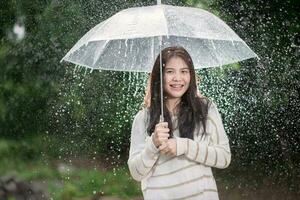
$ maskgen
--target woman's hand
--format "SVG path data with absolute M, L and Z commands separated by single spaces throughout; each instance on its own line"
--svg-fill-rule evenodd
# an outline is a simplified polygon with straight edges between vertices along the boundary
M 175 138 L 170 138 L 172 139 L 168 139 L 167 142 L 166 142 L 160 146 L 159 147 L 160 152 L 166 155 L 172 156 L 176 156 L 177 151 L 176 140 Z
M 169 137 L 169 133 L 170 129 L 168 127 L 168 122 L 162 122 L 157 124 L 156 124 L 152 139 L 154 144 L 157 148 L 163 144 L 163 143 L 167 142 Z

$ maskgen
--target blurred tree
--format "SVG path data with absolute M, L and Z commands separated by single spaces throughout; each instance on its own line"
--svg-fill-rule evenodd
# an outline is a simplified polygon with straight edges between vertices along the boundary
M 214 82 L 223 83 L 224 87 L 230 90 L 224 93 L 214 94 L 216 88 L 213 86 L 205 88 L 208 94 L 220 100 L 224 115 L 225 123 L 232 142 L 233 160 L 231 168 L 233 177 L 237 174 L 248 175 L 256 182 L 267 175 L 271 175 L 274 182 L 284 185 L 288 182 L 290 187 L 296 191 L 296 181 L 298 173 L 300 140 L 299 130 L 300 126 L 300 102 L 299 93 L 300 79 L 299 58 L 299 46 L 295 45 L 295 37 L 299 35 L 300 5 L 298 1 L 274 1 L 246 0 L 236 1 L 228 0 L 200 1 L 194 0 L 193 4 L 197 5 L 201 2 L 205 2 L 206 8 L 219 10 L 218 15 L 227 22 L 239 36 L 245 40 L 261 58 L 260 62 L 251 61 L 243 62 L 240 70 L 229 71 L 224 79 L 217 81 L 220 77 Z M 224 98 L 229 100 L 229 104 L 224 103 Z M 212 69 L 210 73 L 217 71 Z
M 1 70 L 0 83 L 0 117 L 0 130 L 1 136 L 16 137 L 35 132 L 39 127 L 40 116 L 46 104 L 47 88 L 49 88 L 37 76 L 38 71 L 36 66 L 32 65 L 38 62 L 38 61 L 34 45 L 34 36 L 37 31 L 36 27 L 37 17 L 43 10 L 47 4 L 41 4 L 40 1 L 31 1 L 31 4 L 27 1 L 6 1 L 1 7 L 1 30 L 1 46 L 0 50 L 1 54 L 0 59 Z M 24 19 L 25 27 L 27 37 L 26 37 L 21 41 L 19 41 L 11 35 L 19 33 L 13 29 L 13 25 L 23 20 Z M 27 58 L 33 58 L 32 60 Z

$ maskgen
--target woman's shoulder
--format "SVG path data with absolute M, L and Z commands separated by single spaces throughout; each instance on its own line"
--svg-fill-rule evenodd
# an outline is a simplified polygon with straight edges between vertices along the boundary
M 206 97 L 203 96 L 200 98 L 203 104 L 206 109 L 207 114 L 209 115 L 213 113 L 218 112 L 217 104 L 212 100 Z
M 139 109 L 134 118 L 135 118 L 134 120 L 142 121 L 147 122 L 148 115 L 149 111 L 149 108 L 145 107 L 143 107 Z
M 210 101 L 210 102 L 208 106 L 208 117 L 210 117 L 214 118 L 220 115 L 218 108 L 217 103 L 211 100 Z
M 137 115 L 143 115 L 148 114 L 149 110 L 149 108 L 147 107 L 142 107 L 138 110 Z
M 215 110 L 217 110 L 217 105 L 214 101 L 210 100 L 210 102 L 208 106 L 208 107 L 210 111 Z
M 208 97 L 202 96 L 200 98 L 199 96 L 202 105 L 205 107 L 208 112 L 211 110 L 216 108 L 216 105 L 213 100 L 209 99 Z

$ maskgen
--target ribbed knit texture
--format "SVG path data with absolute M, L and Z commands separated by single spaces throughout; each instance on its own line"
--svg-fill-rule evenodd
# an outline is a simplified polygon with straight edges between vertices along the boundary
M 212 173 L 211 167 L 221 168 L 225 168 L 230 164 L 231 156 L 229 141 L 224 129 L 221 117 L 215 104 L 212 104 L 209 110 L 206 130 L 207 135 L 200 137 L 203 130 L 201 127 L 199 137 L 195 129 L 194 136 L 194 140 L 179 137 L 179 130 L 175 129 L 173 133 L 176 139 L 177 149 L 177 155 L 172 157 L 160 153 L 158 148 L 156 148 L 151 137 L 146 132 L 149 117 L 147 108 L 140 110 L 135 117 L 132 125 L 130 151 L 129 152 L 129 158 L 127 163 L 132 176 L 136 181 L 140 181 L 144 199 L 149 200 L 181 199 L 214 200 L 218 200 L 218 193 L 216 183 Z M 176 128 L 177 122 L 177 118 L 173 116 L 172 120 Z

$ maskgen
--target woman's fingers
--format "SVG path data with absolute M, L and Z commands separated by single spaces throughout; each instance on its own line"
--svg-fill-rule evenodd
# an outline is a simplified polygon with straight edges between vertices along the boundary
M 159 141 L 161 145 L 166 142 L 167 142 L 168 138 L 160 138 Z
M 169 134 L 167 133 L 159 133 L 158 135 L 158 139 L 162 141 L 166 141 L 169 137 Z
M 168 127 L 168 122 L 161 122 L 157 124 L 156 125 L 155 127 L 157 128 L 160 127 Z
M 156 131 L 158 135 L 163 134 L 169 134 L 169 129 L 168 128 L 166 129 L 160 129 L 156 130 Z
M 163 152 L 167 150 L 166 147 L 167 149 L 168 145 L 167 142 L 163 142 L 162 145 L 159 146 L 159 150 L 163 151 Z
M 155 130 L 158 132 L 167 133 L 171 130 L 168 128 L 160 128 L 160 127 Z
M 159 145 L 162 145 L 162 143 L 167 141 L 170 135 L 170 133 L 169 135 L 170 129 L 168 127 L 168 122 L 162 122 L 155 125 L 155 140 L 158 142 L 155 142 Z
M 170 135 L 169 134 L 170 129 L 168 128 L 157 127 L 156 129 L 157 133 L 157 139 L 161 145 L 162 143 L 163 142 L 167 141 Z
M 170 134 L 167 132 L 168 133 L 160 132 L 158 134 L 159 139 L 160 138 L 166 138 L 164 137 L 168 138 Z
M 162 122 L 160 123 L 159 124 L 165 127 L 168 127 L 168 122 Z
M 164 127 L 159 125 L 158 123 L 155 128 L 156 135 L 157 134 L 163 133 L 167 133 L 171 130 L 167 127 L 169 126 Z

